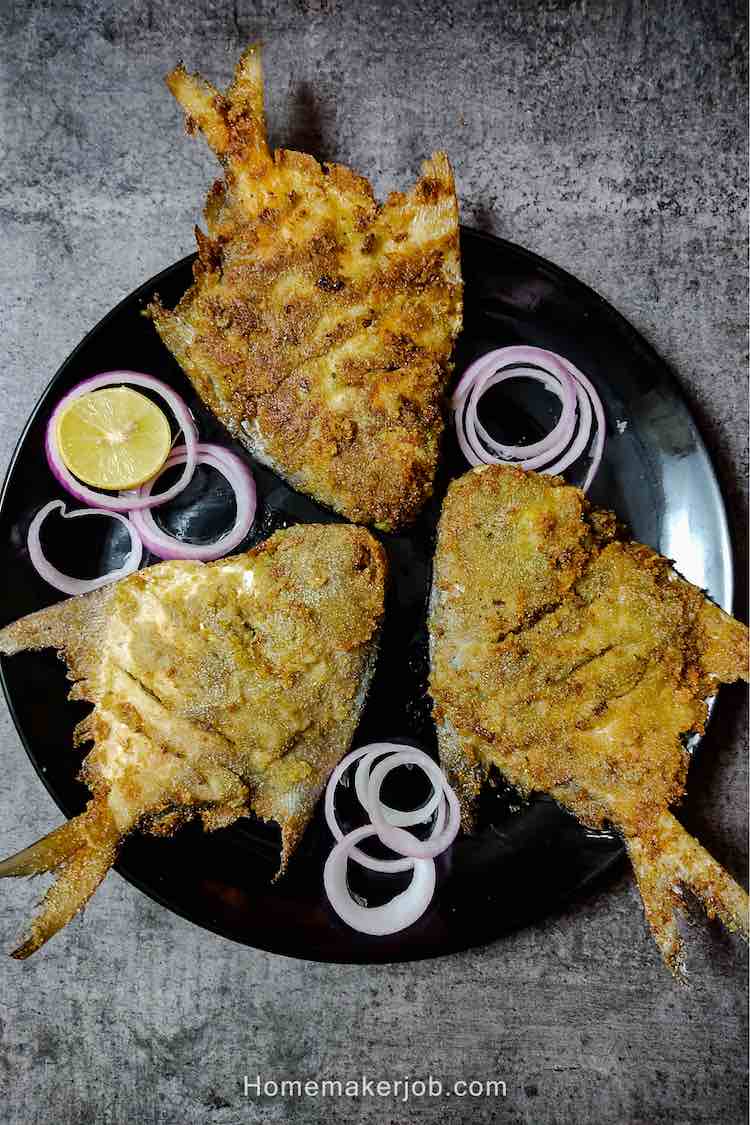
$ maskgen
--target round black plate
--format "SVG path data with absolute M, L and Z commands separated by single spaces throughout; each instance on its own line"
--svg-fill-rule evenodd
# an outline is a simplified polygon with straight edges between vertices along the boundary
M 151 897 L 203 927 L 254 947 L 300 957 L 345 962 L 404 960 L 435 955 L 483 943 L 551 911 L 621 860 L 623 845 L 610 834 L 589 832 L 547 799 L 521 801 L 499 780 L 482 797 L 478 832 L 461 840 L 439 861 L 438 890 L 431 908 L 415 926 L 393 937 L 373 938 L 356 934 L 335 917 L 322 894 L 322 866 L 332 842 L 319 810 L 283 880 L 270 884 L 278 861 L 278 831 L 249 819 L 209 835 L 191 826 L 169 841 L 136 835 L 125 844 L 117 870 Z M 732 565 L 725 513 L 708 455 L 672 375 L 651 348 L 613 308 L 573 277 L 520 247 L 470 230 L 461 232 L 466 315 L 457 355 L 457 371 L 489 348 L 523 342 L 562 352 L 593 379 L 604 400 L 609 432 L 604 461 L 590 494 L 595 503 L 613 508 L 639 538 L 675 560 L 680 571 L 726 608 L 732 608 Z M 59 599 L 30 566 L 25 544 L 29 521 L 44 502 L 61 495 L 42 454 L 44 429 L 52 407 L 66 390 L 91 373 L 117 368 L 147 371 L 173 384 L 194 408 L 204 440 L 230 441 L 221 427 L 205 410 L 141 311 L 155 291 L 171 306 L 190 282 L 192 258 L 185 258 L 145 284 L 109 313 L 63 364 L 34 411 L 15 452 L 0 501 L 1 625 Z M 382 537 L 390 558 L 392 582 L 378 670 L 354 744 L 396 738 L 436 749 L 426 690 L 427 674 L 425 612 L 436 521 L 447 481 L 467 469 L 449 430 L 435 498 L 408 534 Z M 88 794 L 76 778 L 82 754 L 71 749 L 72 730 L 86 708 L 68 701 L 64 667 L 52 652 L 23 654 L 2 662 L 3 686 L 19 734 L 45 785 L 67 816 L 80 812 Z M 338 518 L 289 488 L 272 473 L 254 464 L 260 499 L 259 519 L 246 547 L 290 523 L 334 520 Z M 105 567 L 119 544 L 107 521 L 65 522 L 50 518 L 48 550 L 60 567 L 71 572 L 82 557 Z M 198 533 L 219 530 L 220 505 L 205 479 L 193 486 L 175 517 Z M 498 426 L 510 417 L 533 438 L 540 412 L 552 409 L 543 396 L 522 412 L 517 402 L 496 392 L 488 407 Z M 396 885 L 352 867 L 357 889 L 375 903 L 392 893 Z

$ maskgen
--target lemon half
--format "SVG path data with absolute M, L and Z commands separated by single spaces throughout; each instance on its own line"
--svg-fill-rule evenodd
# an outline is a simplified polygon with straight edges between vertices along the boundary
M 105 490 L 120 490 L 136 488 L 154 476 L 164 464 L 170 451 L 172 439 L 169 422 L 164 412 L 147 397 L 128 387 L 122 386 L 97 390 L 78 396 L 61 414 L 55 426 L 59 453 L 67 468 L 84 483 Z

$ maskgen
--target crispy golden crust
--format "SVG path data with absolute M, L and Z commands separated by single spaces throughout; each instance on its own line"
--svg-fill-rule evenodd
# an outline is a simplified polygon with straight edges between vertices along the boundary
M 148 310 L 160 334 L 202 396 L 236 437 L 297 487 L 351 519 L 390 530 L 413 518 L 431 492 L 442 428 L 442 397 L 450 374 L 452 345 L 461 327 L 462 299 L 455 186 L 447 156 L 438 152 L 423 164 L 421 177 L 408 194 L 393 192 L 382 206 L 376 202 L 368 181 L 343 165 L 321 164 L 305 153 L 268 149 L 262 110 L 262 80 L 258 51 L 252 47 L 241 59 L 234 82 L 225 95 L 179 66 L 168 78 L 169 87 L 186 112 L 189 129 L 199 127 L 224 166 L 224 179 L 213 186 L 205 208 L 208 236 L 196 229 L 199 253 L 194 284 L 171 313 L 157 299 Z
M 681 736 L 704 728 L 707 697 L 720 682 L 747 676 L 747 630 L 674 573 L 669 561 L 639 543 L 619 541 L 613 517 L 591 509 L 583 493 L 556 479 L 493 465 L 467 474 L 449 488 L 440 523 L 430 626 L 432 647 L 431 689 L 444 762 L 462 792 L 466 815 L 490 764 L 496 765 L 520 790 L 548 792 L 591 827 L 613 822 L 628 839 L 652 920 L 668 912 L 675 867 L 666 862 L 675 849 L 668 807 L 683 795 L 688 760 Z M 694 865 L 684 879 L 706 897 L 708 855 L 684 847 Z M 648 876 L 647 858 L 654 850 L 653 840 L 662 841 L 663 870 Z M 673 936 L 664 926 L 657 936 L 671 965 L 677 966 Z
M 93 741 L 82 774 L 94 796 L 85 814 L 0 866 L 0 876 L 59 869 L 58 878 L 19 957 L 34 951 L 81 907 L 114 860 L 120 841 L 135 828 L 166 836 L 197 815 L 208 830 L 227 825 L 250 811 L 281 824 L 284 866 L 334 765 L 349 747 L 373 670 L 384 597 L 385 557 L 381 547 L 364 529 L 340 525 L 305 525 L 278 532 L 258 549 L 214 563 L 168 562 L 140 571 L 111 587 L 34 614 L 0 631 L 0 652 L 13 653 L 25 648 L 57 647 L 65 659 L 74 684 L 70 695 L 95 705 L 76 731 L 76 743 Z

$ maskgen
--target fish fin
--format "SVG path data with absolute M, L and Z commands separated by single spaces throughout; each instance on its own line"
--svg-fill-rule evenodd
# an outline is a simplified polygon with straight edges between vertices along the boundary
M 639 837 L 631 837 L 626 840 L 628 853 L 633 867 L 647 922 L 665 963 L 676 978 L 684 982 L 686 978 L 686 971 L 683 944 L 677 922 L 676 907 L 681 906 L 677 890 L 665 870 L 656 863 L 648 848 Z
M 242 53 L 236 67 L 232 82 L 227 90 L 226 95 L 232 109 L 239 113 L 243 111 L 252 117 L 260 134 L 265 142 L 264 86 L 261 48 L 259 44 L 252 44 Z
M 697 625 L 700 630 L 700 658 L 701 670 L 706 680 L 706 690 L 715 691 L 718 684 L 734 682 L 741 679 L 747 681 L 749 677 L 748 664 L 748 629 L 744 624 L 731 617 L 708 599 L 704 597 L 697 618 Z
M 729 931 L 738 932 L 747 940 L 750 927 L 749 915 L 750 907 L 747 893 L 676 819 L 670 812 L 664 811 L 648 837 L 629 837 L 627 844 L 651 929 L 667 964 L 676 975 L 682 975 L 681 956 L 681 943 L 677 929 L 674 908 L 681 905 L 679 887 L 688 888 L 702 904 L 709 918 L 719 917 Z
M 224 99 L 217 89 L 209 82 L 196 74 L 189 74 L 181 62 L 167 75 L 166 82 L 169 89 L 186 114 L 186 130 L 192 134 L 199 127 L 210 147 L 218 157 L 224 156 L 229 146 L 230 137 L 224 110 Z
M 187 131 L 192 133 L 199 128 L 213 152 L 235 176 L 241 177 L 247 170 L 244 164 L 250 164 L 254 175 L 261 175 L 272 163 L 266 135 L 263 95 L 263 81 L 260 46 L 252 45 L 241 56 L 232 81 L 224 95 L 199 74 L 189 74 L 181 63 L 174 68 L 166 78 L 168 88 L 185 112 Z
M 687 832 L 671 813 L 663 812 L 659 821 L 659 838 L 662 861 L 669 869 L 674 879 L 691 890 L 702 903 L 709 918 L 719 917 L 729 930 L 739 932 L 747 941 L 750 928 L 749 916 L 750 904 L 747 893 L 702 846 L 696 839 Z
M 80 911 L 97 888 L 116 859 L 121 836 L 104 801 L 94 799 L 82 814 L 50 833 L 41 840 L 0 864 L 0 876 L 32 875 L 50 871 L 55 871 L 55 880 L 43 899 L 39 912 L 32 922 L 29 936 L 11 955 L 17 959 L 24 959 L 37 950 Z
M 477 818 L 477 803 L 482 787 L 490 771 L 473 751 L 472 740 L 461 736 L 454 726 L 446 717 L 442 716 L 437 728 L 440 763 L 448 778 L 458 798 L 461 810 L 461 823 L 463 829 L 468 835 L 475 830 Z
M 33 844 L 0 862 L 0 877 L 32 876 L 55 870 L 67 861 L 82 845 L 82 838 L 75 818 L 59 826 Z
M 56 604 L 28 615 L 8 625 L 0 630 L 0 652 L 6 655 L 14 655 L 19 652 L 32 649 L 40 649 L 48 647 L 61 647 L 70 627 L 72 614 L 70 607 L 76 604 L 72 598 Z
M 91 669 L 98 666 L 101 648 L 101 637 L 106 626 L 107 608 L 113 592 L 111 587 L 104 587 L 87 594 L 69 598 L 46 608 L 30 614 L 0 629 L 0 653 L 11 656 L 23 651 L 54 648 L 64 654 L 70 680 L 84 680 Z M 84 690 L 75 697 L 86 698 Z

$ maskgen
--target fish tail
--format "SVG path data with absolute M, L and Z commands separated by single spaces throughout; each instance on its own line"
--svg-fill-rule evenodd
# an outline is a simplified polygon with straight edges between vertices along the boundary
M 261 44 L 251 44 L 241 55 L 236 67 L 232 82 L 227 90 L 227 96 L 234 109 L 243 109 L 253 117 L 262 130 L 265 126 L 264 99 L 264 85 Z
M 641 897 L 647 922 L 665 963 L 677 979 L 684 981 L 686 977 L 686 970 L 683 945 L 677 922 L 677 909 L 682 905 L 677 888 L 667 870 L 661 868 L 648 847 L 639 837 L 631 837 L 625 840 Z
M 0 877 L 38 874 L 51 871 L 55 872 L 55 880 L 42 901 L 39 912 L 32 922 L 28 938 L 11 955 L 17 959 L 24 959 L 37 950 L 79 912 L 97 888 L 116 859 L 120 836 L 105 801 L 94 799 L 89 804 L 85 812 L 0 864 Z
M 32 876 L 51 871 L 62 865 L 80 847 L 82 842 L 75 819 L 58 827 L 33 844 L 0 862 L 0 878 L 18 876 Z
M 660 838 L 663 860 L 675 879 L 689 888 L 702 903 L 709 918 L 719 917 L 729 930 L 738 932 L 747 940 L 750 927 L 749 917 L 750 903 L 747 893 L 702 846 L 697 840 L 688 833 L 670 813 L 666 812 L 660 816 Z
M 667 965 L 678 976 L 683 976 L 682 946 L 677 927 L 675 908 L 683 906 L 680 887 L 688 888 L 702 904 L 709 918 L 719 917 L 729 930 L 738 932 L 747 940 L 750 927 L 750 903 L 747 893 L 676 819 L 666 810 L 660 817 L 648 839 L 633 836 L 626 841 L 643 901 L 647 919 Z

